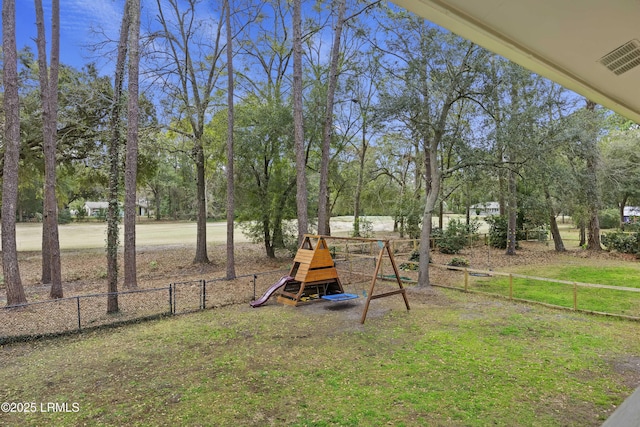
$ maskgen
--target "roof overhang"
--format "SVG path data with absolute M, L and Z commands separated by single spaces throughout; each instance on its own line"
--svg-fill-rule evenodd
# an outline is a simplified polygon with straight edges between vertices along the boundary
M 473 42 L 509 59 L 580 94 L 633 120 L 640 123 L 640 65 L 640 42 L 640 0 L 582 0 L 578 1 L 560 0 L 392 0 L 398 5 Z M 617 74 L 604 65 L 601 59 L 618 48 L 633 41 L 637 41 L 638 52 L 628 52 L 621 60 L 631 59 L 629 69 Z

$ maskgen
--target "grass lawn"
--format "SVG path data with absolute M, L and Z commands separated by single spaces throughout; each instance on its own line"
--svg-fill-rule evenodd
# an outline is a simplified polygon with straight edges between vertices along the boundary
M 0 425 L 83 425 L 350 426 L 496 426 L 598 426 L 640 382 L 640 325 L 635 322 L 597 317 L 492 299 L 478 295 L 438 289 L 428 292 L 410 291 L 411 311 L 407 312 L 400 296 L 373 301 L 366 325 L 359 324 L 363 300 L 353 306 L 322 303 L 296 308 L 270 304 L 258 309 L 234 306 L 69 337 L 4 346 L 0 359 L 0 398 L 10 402 L 45 402 L 77 403 L 77 412 L 55 413 L 0 413 Z
M 150 220 L 146 220 L 136 225 L 136 241 L 138 246 L 171 245 L 191 244 L 195 246 L 197 231 L 196 222 L 164 221 L 158 222 Z M 107 222 L 81 222 L 59 225 L 60 245 L 62 250 L 68 250 L 98 248 L 105 248 Z M 42 239 L 42 223 L 19 223 L 16 227 L 17 251 L 40 251 Z M 222 244 L 226 241 L 226 222 L 208 222 L 207 227 L 207 242 Z M 235 232 L 235 242 L 246 242 L 250 240 L 243 235 L 238 226 Z M 120 227 L 120 242 L 123 242 L 124 227 Z
M 559 255 L 556 265 L 519 266 L 508 270 L 509 272 L 530 276 L 575 282 L 634 288 L 640 288 L 640 265 L 636 263 L 608 261 L 604 263 L 590 259 L 582 260 L 570 259 Z M 640 317 L 640 292 L 630 292 L 584 287 L 578 287 L 577 304 L 579 309 Z M 574 307 L 573 285 L 518 278 L 513 278 L 513 297 L 543 302 L 566 307 Z M 509 294 L 509 277 L 496 276 L 491 278 L 473 278 L 470 282 L 473 289 L 505 296 Z

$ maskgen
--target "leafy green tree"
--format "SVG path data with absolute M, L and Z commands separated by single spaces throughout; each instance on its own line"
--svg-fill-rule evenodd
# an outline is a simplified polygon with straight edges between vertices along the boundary
M 533 227 L 551 224 L 558 251 L 563 248 L 555 219 L 556 215 L 551 196 L 562 191 L 552 179 L 561 177 L 562 161 L 563 136 L 565 123 L 561 119 L 567 108 L 563 93 L 560 87 L 508 61 L 492 58 L 489 75 L 492 91 L 485 99 L 484 110 L 490 118 L 490 139 L 493 143 L 492 150 L 497 166 L 496 171 L 502 211 L 508 219 L 508 237 L 507 254 L 515 254 L 518 227 Z
M 389 20 L 384 27 L 385 41 L 385 52 L 390 59 L 387 68 L 400 77 L 382 102 L 386 102 L 390 116 L 405 123 L 411 138 L 417 139 L 425 159 L 425 196 L 422 214 L 422 223 L 420 251 L 419 286 L 429 286 L 429 251 L 431 231 L 431 219 L 440 196 L 443 178 L 454 170 L 443 170 L 440 160 L 442 153 L 447 151 L 446 144 L 460 142 L 451 136 L 461 123 L 461 117 L 456 114 L 458 104 L 466 102 L 478 91 L 479 77 L 486 63 L 487 53 L 478 47 L 453 35 L 442 31 L 424 21 L 406 13 L 389 10 Z M 458 164 L 451 169 L 460 169 L 464 165 Z
M 394 231 L 399 232 L 401 238 L 407 235 L 411 238 L 419 238 L 420 232 L 420 215 L 423 204 L 421 166 L 423 159 L 416 141 L 397 132 L 387 132 L 379 139 L 375 157 L 376 165 L 381 174 L 386 175 L 393 184 L 391 190 L 396 192 L 396 196 L 389 205 L 392 206 L 394 219 Z
M 196 214 L 195 199 L 196 192 L 195 183 L 195 168 L 191 156 L 191 142 L 187 136 L 170 132 L 166 132 L 157 136 L 153 142 L 153 151 L 144 156 L 150 158 L 149 164 L 153 165 L 152 173 L 145 181 L 145 187 L 151 193 L 151 197 L 154 208 L 156 220 L 167 218 L 177 220 L 194 219 Z M 176 124 L 171 127 L 180 126 Z
M 108 120 L 113 91 L 108 78 L 98 76 L 94 65 L 88 65 L 82 70 L 60 65 L 57 118 L 56 185 L 57 207 L 61 209 L 76 198 L 97 199 L 104 199 L 108 172 L 104 154 L 108 135 Z M 44 187 L 44 175 L 43 114 L 40 98 L 39 84 L 37 82 L 40 68 L 32 55 L 24 53 L 20 56 L 22 65 L 20 99 L 22 143 L 20 149 L 19 188 L 18 216 L 19 220 L 43 216 L 44 195 L 42 191 L 33 192 L 30 188 L 38 183 Z M 150 102 L 145 102 L 145 117 L 154 115 Z
M 603 123 L 603 111 L 597 108 L 593 102 L 587 101 L 585 107 L 577 110 L 565 118 L 565 138 L 567 142 L 567 148 L 565 153 L 578 189 L 574 195 L 574 199 L 571 204 L 571 215 L 581 230 L 581 239 L 580 246 L 585 245 L 588 250 L 601 251 L 598 213 L 602 207 L 601 190 L 598 177 L 602 166 L 601 153 L 598 147 L 599 133 Z
M 274 259 L 276 249 L 290 245 L 295 246 L 297 240 L 296 233 L 288 229 L 286 220 L 294 219 L 296 215 L 292 202 L 295 195 L 295 166 L 291 161 L 293 153 L 293 122 L 291 106 L 282 102 L 279 97 L 263 97 L 249 96 L 236 110 L 238 175 L 237 180 L 239 198 L 238 203 L 238 218 L 243 221 L 248 234 L 256 240 L 264 243 L 266 255 Z
M 365 185 L 374 180 L 374 176 L 368 176 L 365 183 L 366 168 L 369 149 L 376 134 L 381 129 L 375 114 L 375 100 L 377 96 L 377 90 L 381 82 L 381 69 L 379 65 L 379 61 L 374 52 L 365 52 L 360 58 L 360 66 L 356 68 L 356 72 L 352 78 L 348 80 L 346 90 L 352 94 L 350 107 L 357 106 L 357 116 L 359 120 L 359 125 L 356 131 L 357 136 L 350 141 L 357 155 L 357 172 L 356 185 L 353 198 L 353 214 L 354 218 L 353 231 L 353 236 L 360 237 L 360 225 L 361 203 Z
M 155 73 L 162 82 L 167 112 L 171 117 L 180 116 L 173 122 L 185 125 L 171 129 L 188 137 L 192 144 L 192 157 L 196 167 L 196 181 L 197 231 L 196 252 L 193 263 L 209 263 L 206 242 L 206 228 L 207 212 L 205 167 L 206 163 L 205 147 L 206 143 L 205 126 L 209 120 L 220 94 L 217 88 L 224 66 L 225 41 L 223 33 L 225 19 L 218 19 L 211 28 L 211 22 L 200 17 L 200 0 L 190 0 L 182 3 L 176 0 L 162 1 L 156 1 L 158 13 L 157 18 L 161 29 L 155 33 L 155 41 L 158 49 L 153 53 L 156 68 Z M 204 30 L 210 28 L 206 38 Z
M 629 200 L 640 201 L 640 129 L 634 127 L 626 130 L 615 130 L 601 140 L 600 145 L 602 152 L 602 178 L 606 183 L 609 194 L 604 194 L 615 201 L 619 209 L 619 227 L 624 229 L 624 209 Z

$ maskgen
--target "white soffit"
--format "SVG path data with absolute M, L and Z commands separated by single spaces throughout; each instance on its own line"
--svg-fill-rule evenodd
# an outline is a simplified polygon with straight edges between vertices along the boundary
M 640 0 L 392 0 L 398 5 L 422 17 L 513 61 L 633 120 L 640 123 L 640 36 Z M 614 59 L 607 58 L 610 53 Z

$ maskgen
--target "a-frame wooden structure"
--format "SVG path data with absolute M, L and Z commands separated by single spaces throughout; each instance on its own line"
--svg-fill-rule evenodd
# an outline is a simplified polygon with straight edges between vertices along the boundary
M 399 294 L 402 295 L 407 310 L 410 310 L 408 299 L 406 295 L 406 290 L 403 286 L 400 274 L 388 240 L 382 240 L 358 238 L 342 238 L 345 239 L 356 239 L 362 241 L 375 241 L 380 249 L 380 251 L 376 260 L 376 266 L 373 275 L 364 309 L 361 318 L 361 323 L 364 324 L 366 319 L 367 314 L 371 300 L 382 298 Z M 378 278 L 385 253 L 387 254 L 393 270 L 395 278 L 399 288 L 391 291 L 375 294 L 375 286 Z
M 324 236 L 305 235 L 302 243 L 295 256 L 293 265 L 289 274 L 294 279 L 289 281 L 278 298 L 278 302 L 295 306 L 318 299 L 324 296 L 329 295 L 344 293 L 335 265 Z
M 320 299 L 324 296 L 344 293 L 334 262 L 326 242 L 327 239 L 340 240 L 345 240 L 376 243 L 380 249 L 376 262 L 375 268 L 361 319 L 361 323 L 365 322 L 371 300 L 399 294 L 402 296 L 407 310 L 411 310 L 409 304 L 391 248 L 388 240 L 310 235 L 305 235 L 302 243 L 294 259 L 293 265 L 289 275 L 295 279 L 288 282 L 278 298 L 278 302 L 294 306 Z M 398 288 L 399 289 L 377 294 L 374 293 L 377 280 L 386 253 L 393 269 Z

